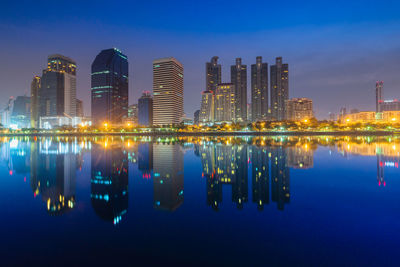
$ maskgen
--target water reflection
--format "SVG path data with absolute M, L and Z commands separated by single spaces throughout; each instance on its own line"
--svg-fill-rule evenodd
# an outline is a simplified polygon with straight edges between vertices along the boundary
M 77 154 L 79 151 L 79 146 L 75 143 L 58 143 L 48 139 L 43 142 L 32 142 L 26 152 L 30 153 L 30 184 L 35 197 L 39 195 L 42 199 L 46 206 L 47 211 L 52 215 L 60 215 L 74 208 L 75 202 L 76 171 L 79 166 Z
M 162 138 L 138 137 L 128 138 L 124 137 L 84 138 L 27 138 L 1 139 L 1 159 L 6 162 L 9 176 L 18 175 L 29 181 L 34 197 L 40 197 L 49 215 L 60 215 L 73 209 L 80 200 L 76 198 L 76 185 L 77 173 L 85 164 L 83 157 L 86 153 L 90 158 L 90 191 L 91 207 L 98 217 L 115 225 L 119 224 L 127 216 L 129 196 L 128 192 L 129 180 L 138 178 L 152 181 L 153 209 L 174 212 L 184 204 L 184 163 L 185 153 L 194 153 L 202 172 L 185 179 L 204 179 L 205 189 L 204 193 L 206 205 L 215 211 L 222 210 L 222 204 L 229 206 L 231 204 L 239 210 L 254 207 L 263 212 L 271 202 L 282 212 L 291 200 L 291 171 L 305 171 L 314 167 L 314 153 L 318 147 L 325 147 L 332 154 L 336 153 L 346 158 L 357 156 L 376 157 L 376 172 L 378 186 L 386 187 L 388 183 L 385 179 L 385 168 L 398 168 L 400 160 L 400 139 L 393 137 L 265 137 L 258 138 L 240 137 L 196 137 Z M 231 192 L 231 203 L 223 203 L 223 192 Z M 130 167 L 138 171 L 130 173 Z
M 113 222 L 113 224 L 117 224 L 122 220 L 128 209 L 128 156 L 122 145 L 118 142 L 104 145 L 97 143 L 93 143 L 91 151 L 91 200 L 92 206 L 97 215 L 103 220 Z

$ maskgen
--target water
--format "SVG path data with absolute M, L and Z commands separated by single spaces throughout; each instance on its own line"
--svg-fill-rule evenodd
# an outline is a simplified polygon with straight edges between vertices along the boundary
M 352 265 L 399 265 L 398 253 L 400 236 L 400 139 L 388 137 L 332 137 L 196 138 L 103 137 L 93 138 L 27 138 L 1 139 L 0 178 L 1 243 L 0 248 L 3 265 L 73 265 L 84 264 L 97 265 L 126 263 L 130 265 L 209 265 L 261 266 L 292 265 Z

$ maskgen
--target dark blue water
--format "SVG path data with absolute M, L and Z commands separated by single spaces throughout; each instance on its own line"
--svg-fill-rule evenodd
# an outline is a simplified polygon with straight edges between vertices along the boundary
M 149 138 L 110 138 L 25 138 L 3 139 L 1 143 L 0 167 L 1 255 L 2 265 L 116 265 L 120 264 L 178 266 L 202 265 L 267 266 L 319 266 L 323 265 L 376 266 L 399 265 L 400 219 L 400 141 L 396 138 L 295 137 L 285 138 Z

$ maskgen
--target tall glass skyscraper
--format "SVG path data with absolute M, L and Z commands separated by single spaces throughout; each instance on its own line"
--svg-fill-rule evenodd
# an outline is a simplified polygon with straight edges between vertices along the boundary
M 242 65 L 241 58 L 236 58 L 236 64 L 231 66 L 231 82 L 234 86 L 235 90 L 235 121 L 247 121 L 247 65 Z
M 256 59 L 256 64 L 251 64 L 251 96 L 252 100 L 251 105 L 251 109 L 252 121 L 263 120 L 267 119 L 268 109 L 268 63 L 262 63 L 262 57 L 258 56 Z
M 119 50 L 115 48 L 102 50 L 96 57 L 92 64 L 91 71 L 91 93 L 92 99 L 91 104 L 92 124 L 97 125 L 102 124 L 106 122 L 112 124 L 119 124 L 123 122 L 123 118 L 126 118 L 128 114 L 128 62 L 127 57 Z
M 286 119 L 286 102 L 289 98 L 289 73 L 288 64 L 282 64 L 282 57 L 276 57 L 276 64 L 272 66 L 270 70 L 271 72 L 270 78 L 271 80 L 271 108 L 272 118 L 278 120 L 282 120 Z

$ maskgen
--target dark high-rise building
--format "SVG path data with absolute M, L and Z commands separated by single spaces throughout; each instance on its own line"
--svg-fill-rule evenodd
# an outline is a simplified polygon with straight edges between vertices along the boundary
M 289 98 L 289 73 L 288 64 L 282 64 L 282 57 L 276 57 L 276 64 L 271 66 L 270 73 L 271 71 L 270 79 L 271 89 L 270 87 L 271 93 L 271 114 L 273 119 L 278 120 L 286 120 L 286 102 Z
M 268 63 L 262 63 L 262 57 L 258 56 L 256 59 L 256 64 L 251 64 L 251 100 L 252 98 L 251 107 L 251 121 L 264 120 L 267 118 L 268 112 Z
M 83 102 L 82 100 L 76 99 L 76 116 L 79 117 L 84 117 Z
M 221 83 L 221 66 L 218 62 L 219 57 L 215 56 L 211 58 L 211 62 L 207 62 L 206 65 L 206 91 L 210 91 L 215 93 L 215 92 L 217 85 Z
M 31 83 L 31 128 L 38 128 L 39 126 L 39 93 L 41 85 L 41 78 L 38 76 L 34 76 L 34 77 Z
M 194 120 L 193 120 L 195 125 L 198 125 L 200 120 L 199 117 L 200 119 L 200 110 L 196 110 L 194 113 Z
M 289 203 L 290 199 L 290 171 L 287 165 L 287 156 L 285 148 L 281 147 L 273 149 L 272 153 L 271 164 L 271 176 L 272 180 L 271 185 L 271 189 L 272 201 L 276 202 L 279 210 L 283 210 L 286 203 Z
M 252 201 L 257 204 L 258 210 L 263 210 L 265 204 L 269 204 L 269 160 L 267 152 L 264 148 L 259 148 L 253 145 L 251 154 L 252 170 L 252 197 L 253 197 Z
M 381 107 L 381 103 L 383 103 L 383 83 L 384 85 L 383 81 L 377 81 L 376 84 L 376 112 L 382 112 Z
M 44 117 L 65 116 L 72 117 L 76 117 L 76 63 L 71 59 L 62 55 L 56 54 L 48 56 L 48 65 L 46 70 L 44 70 L 41 80 L 41 87 L 39 91 L 39 116 Z
M 235 97 L 235 121 L 247 121 L 247 66 L 241 64 L 241 58 L 236 58 L 236 64 L 231 66 L 231 82 L 234 86 L 235 90 L 234 99 Z
M 126 56 L 119 50 L 115 48 L 102 50 L 96 57 L 91 66 L 91 94 L 92 98 L 91 105 L 92 123 L 95 125 L 99 125 L 105 122 L 113 124 L 118 124 L 122 123 L 124 118 L 128 117 L 128 61 Z
M 103 220 L 111 222 L 115 225 L 119 223 L 127 212 L 128 206 L 128 157 L 121 145 L 117 144 L 104 148 L 99 144 L 93 144 L 91 152 L 91 198 L 92 206 L 97 215 Z
M 174 211 L 183 203 L 184 197 L 184 184 L 183 161 L 183 152 L 178 144 L 159 144 L 153 143 L 154 171 L 154 177 L 153 181 L 154 195 L 154 208 L 158 210 Z
M 153 121 L 153 99 L 149 91 L 145 91 L 139 99 L 138 102 L 138 121 L 139 125 L 150 126 L 152 125 Z

